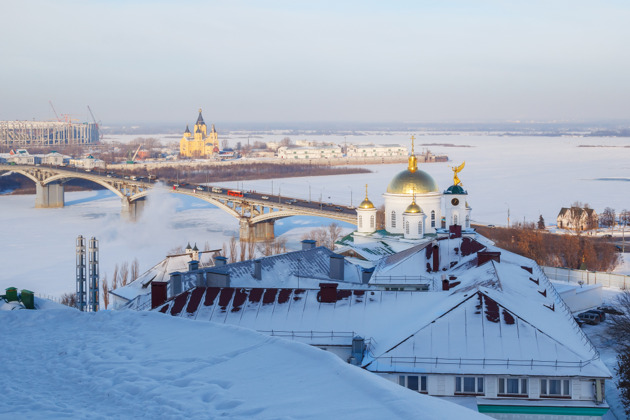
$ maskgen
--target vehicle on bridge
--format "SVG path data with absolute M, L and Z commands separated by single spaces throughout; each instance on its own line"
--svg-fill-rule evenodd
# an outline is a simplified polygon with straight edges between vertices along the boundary
M 218 193 L 222 193 L 223 191 L 223 189 L 218 187 L 213 187 L 212 190 L 212 192 Z
M 238 190 L 228 190 L 227 193 L 227 195 L 231 196 L 240 197 L 244 197 L 245 195 L 242 191 Z M 213 190 L 214 192 L 214 189 Z

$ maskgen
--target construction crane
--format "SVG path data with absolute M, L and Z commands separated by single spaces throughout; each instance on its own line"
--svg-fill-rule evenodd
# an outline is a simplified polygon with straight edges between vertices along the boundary
M 99 134 L 99 140 L 102 140 L 102 137 L 103 135 L 100 130 L 100 125 L 97 121 L 89 105 L 87 105 L 88 110 L 91 116 L 94 123 Z
M 58 122 L 61 122 L 61 120 L 54 107 L 52 101 L 49 101 L 49 103 L 53 111 Z
M 138 153 L 142 146 L 142 144 L 140 144 L 134 154 L 132 158 L 126 162 L 129 164 L 134 164 L 135 162 L 136 156 L 137 158 Z M 130 154 L 131 156 L 131 153 Z

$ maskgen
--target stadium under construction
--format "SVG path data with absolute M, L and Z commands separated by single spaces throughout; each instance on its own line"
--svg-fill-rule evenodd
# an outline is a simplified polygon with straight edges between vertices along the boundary
M 99 128 L 97 123 L 78 123 L 59 121 L 0 121 L 0 145 L 12 147 L 23 146 L 58 146 L 71 145 L 94 144 L 99 143 Z

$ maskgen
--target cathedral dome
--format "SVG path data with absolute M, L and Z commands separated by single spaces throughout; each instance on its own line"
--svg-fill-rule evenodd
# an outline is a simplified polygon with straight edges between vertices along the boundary
M 359 207 L 361 209 L 370 209 L 374 208 L 374 206 L 372 202 L 366 197 L 360 204 Z
M 461 185 L 451 185 L 445 192 L 445 194 L 467 194 L 467 192 L 463 189 Z
M 414 170 L 406 169 L 395 176 L 390 182 L 387 188 L 387 193 L 396 194 L 408 194 L 410 195 L 414 193 L 419 194 L 435 192 L 438 192 L 438 186 L 435 180 L 427 173 L 421 170 Z
M 422 213 L 422 210 L 414 201 L 406 208 L 405 213 Z

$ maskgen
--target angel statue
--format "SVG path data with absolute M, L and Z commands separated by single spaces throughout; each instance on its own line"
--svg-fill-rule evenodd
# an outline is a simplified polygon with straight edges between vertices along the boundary
M 461 181 L 458 176 L 458 173 L 462 171 L 465 165 L 465 160 L 460 166 L 456 167 L 451 167 L 454 173 L 454 184 L 452 185 L 461 185 Z

